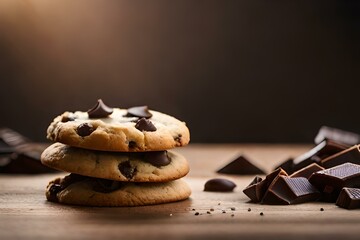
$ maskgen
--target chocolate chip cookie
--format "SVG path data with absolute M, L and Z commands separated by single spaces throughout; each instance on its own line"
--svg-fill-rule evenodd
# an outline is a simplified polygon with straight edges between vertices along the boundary
M 66 112 L 55 118 L 48 128 L 47 133 L 47 138 L 56 142 L 60 142 L 68 145 L 87 149 L 107 151 L 132 152 L 157 151 L 165 150 L 186 145 L 189 143 L 190 137 L 189 131 L 185 123 L 173 117 L 153 110 L 149 110 L 147 106 L 134 107 L 127 109 L 113 108 L 106 106 L 100 99 L 97 104 L 91 109 L 86 112 L 79 111 L 73 112 Z
M 42 153 L 41 158 L 42 163 L 48 167 L 64 171 L 92 177 L 100 178 L 119 181 L 146 182 L 163 182 L 181 178 L 189 172 L 189 166 L 187 160 L 181 155 L 171 151 L 139 152 L 134 153 L 124 152 L 109 152 L 83 149 L 69 146 L 59 143 L 55 143 L 50 146 Z
M 148 205 L 173 202 L 187 199 L 192 192 L 186 182 L 179 180 L 161 183 L 137 183 L 121 182 L 109 180 L 86 177 L 74 174 L 70 174 L 64 178 L 58 178 L 50 182 L 46 190 L 46 196 L 49 201 L 74 205 L 97 206 L 102 207 L 137 206 Z

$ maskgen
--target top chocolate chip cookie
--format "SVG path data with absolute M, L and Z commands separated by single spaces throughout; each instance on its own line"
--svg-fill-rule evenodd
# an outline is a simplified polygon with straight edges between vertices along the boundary
M 135 107 L 127 109 L 113 108 L 106 106 L 100 98 L 94 107 L 86 112 L 77 111 L 75 112 L 66 112 L 54 119 L 47 130 L 47 138 L 53 141 L 60 142 L 71 146 L 95 150 L 129 152 L 158 151 L 170 149 L 175 147 L 187 145 L 190 139 L 189 131 L 185 123 L 173 117 L 153 110 L 149 110 L 147 106 Z

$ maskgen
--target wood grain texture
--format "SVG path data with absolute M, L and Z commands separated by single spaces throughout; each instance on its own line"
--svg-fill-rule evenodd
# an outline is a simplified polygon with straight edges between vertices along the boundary
M 51 174 L 31 176 L 20 176 L 0 175 L 0 239 L 108 239 L 112 238 L 121 239 L 262 239 L 302 239 L 306 238 L 327 239 L 359 239 L 360 210 L 345 210 L 328 203 L 308 203 L 290 206 L 271 206 L 248 203 L 247 197 L 242 193 L 242 189 L 250 182 L 253 176 L 233 177 L 215 174 L 215 171 L 241 152 L 245 154 L 260 166 L 269 171 L 275 165 L 290 156 L 296 156 L 307 150 L 311 146 L 301 145 L 192 145 L 176 150 L 189 159 L 192 171 L 185 179 L 190 185 L 193 191 L 191 198 L 185 201 L 167 204 L 141 207 L 123 208 L 96 208 L 61 205 L 45 201 L 44 189 L 48 181 L 61 174 Z M 217 193 L 203 192 L 204 183 L 211 178 L 220 176 L 233 180 L 238 185 L 234 193 Z M 194 215 L 195 211 L 200 213 L 199 217 Z M 260 211 L 265 214 L 260 217 Z M 324 207 L 324 211 L 319 210 Z

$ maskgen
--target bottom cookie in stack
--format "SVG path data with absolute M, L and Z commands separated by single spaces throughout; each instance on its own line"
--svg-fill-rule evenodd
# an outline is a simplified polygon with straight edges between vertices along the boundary
M 41 156 L 42 163 L 49 167 L 64 171 L 71 172 L 71 174 L 63 178 L 58 178 L 50 182 L 46 190 L 46 197 L 50 201 L 68 204 L 91 206 L 139 206 L 173 202 L 187 199 L 190 195 L 191 191 L 187 183 L 180 179 L 189 172 L 189 165 L 185 158 L 179 154 L 170 151 L 152 152 L 132 153 L 108 152 L 88 150 L 72 147 L 59 143 L 55 143 L 46 149 Z

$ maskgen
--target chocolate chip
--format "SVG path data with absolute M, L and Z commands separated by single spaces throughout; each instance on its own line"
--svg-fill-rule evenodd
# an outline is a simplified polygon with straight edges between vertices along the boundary
M 157 167 L 165 166 L 169 164 L 170 164 L 171 160 L 168 156 L 167 151 L 156 151 L 152 152 L 146 152 L 144 155 L 144 161 L 145 161 Z
M 129 141 L 128 146 L 130 149 L 135 148 L 137 144 L 136 143 L 135 141 Z
M 265 214 L 262 212 L 260 212 L 260 215 L 263 216 Z
M 123 175 L 128 179 L 132 179 L 134 175 L 135 175 L 137 170 L 135 169 L 137 168 L 132 167 L 129 161 L 124 162 L 120 163 L 118 167 L 120 171 L 122 174 Z
M 211 212 L 209 211 L 207 211 L 207 214 L 211 214 Z
M 157 130 L 157 129 L 150 120 L 147 120 L 146 118 L 142 118 L 138 120 L 135 126 L 135 128 L 136 128 L 141 131 L 145 131 L 152 132 Z
M 195 212 L 194 216 L 195 215 L 198 216 L 199 214 L 199 212 Z
M 324 211 L 324 208 L 320 208 L 320 211 Z
M 204 190 L 204 191 L 221 192 L 231 192 L 236 186 L 236 184 L 231 181 L 226 179 L 216 178 L 214 179 L 209 180 L 205 183 Z
M 224 210 L 222 210 L 222 213 L 226 213 L 226 211 Z
M 93 188 L 95 191 L 103 193 L 109 193 L 119 189 L 122 185 L 122 183 L 118 181 L 109 180 L 105 179 L 96 179 L 96 183 Z
M 63 189 L 60 184 L 52 184 L 49 189 L 50 197 L 49 195 L 48 200 L 54 202 L 58 202 L 57 193 L 58 193 L 63 190 Z
M 79 136 L 84 137 L 89 135 L 95 130 L 93 126 L 89 123 L 83 123 L 78 126 L 76 131 Z
M 104 102 L 100 99 L 99 98 L 95 106 L 87 111 L 89 118 L 104 118 L 113 113 L 113 109 L 104 104 Z
M 137 107 L 133 107 L 128 109 L 127 112 L 126 116 L 129 117 L 149 118 L 153 117 L 148 108 L 148 106 L 139 106 Z
M 231 207 L 231 210 L 234 211 L 237 209 L 235 207 Z
M 64 116 L 66 115 L 62 116 L 61 122 L 65 122 L 74 121 L 75 119 L 75 117 L 71 116 Z

